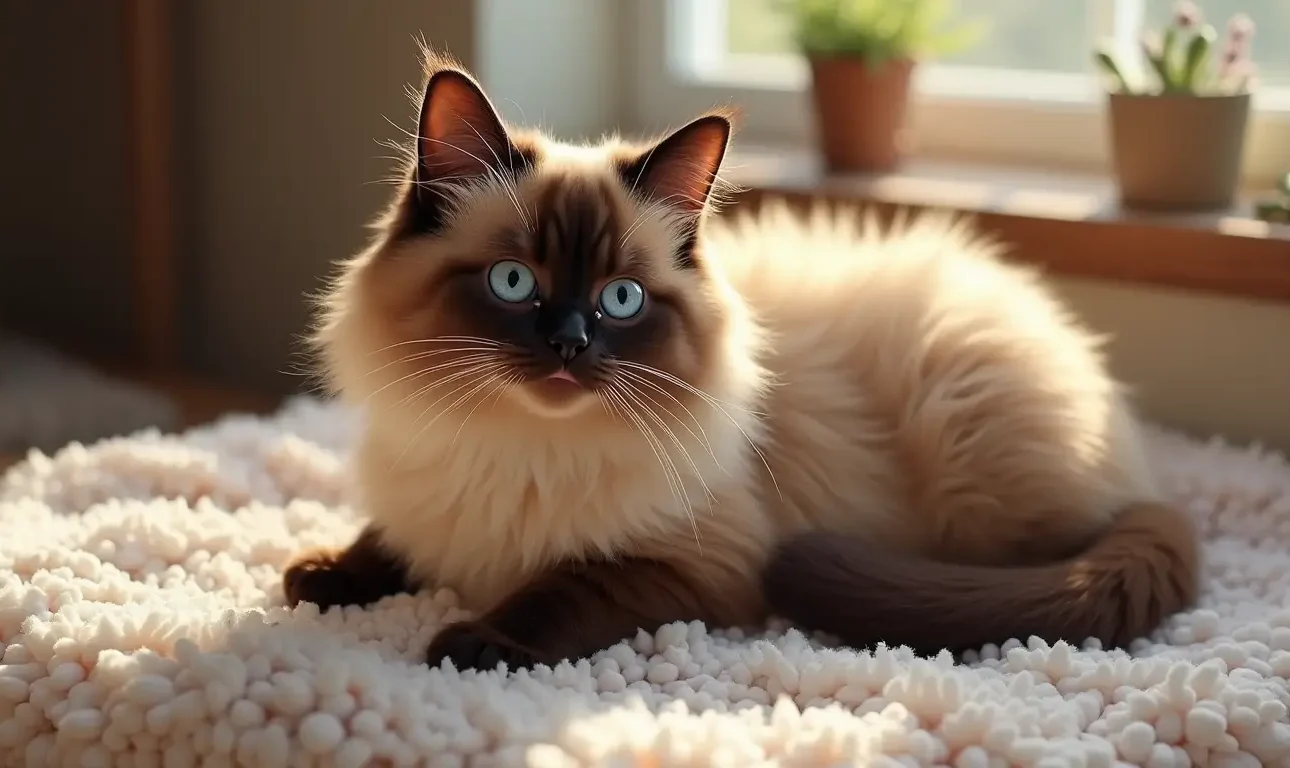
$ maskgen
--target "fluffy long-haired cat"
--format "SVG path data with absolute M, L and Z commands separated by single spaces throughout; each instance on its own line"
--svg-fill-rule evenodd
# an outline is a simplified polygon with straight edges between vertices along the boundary
M 773 611 L 860 644 L 884 641 L 932 651 L 1032 635 L 1123 644 L 1191 602 L 1197 590 L 1197 544 L 1186 516 L 1160 501 L 1142 456 L 1136 424 L 1094 341 L 1029 274 L 998 261 L 995 247 L 960 222 L 926 217 L 886 231 L 848 210 L 795 215 L 783 206 L 717 220 L 710 201 L 732 128 L 720 113 L 703 116 L 654 143 L 574 146 L 507 129 L 473 77 L 445 60 L 431 56 L 404 182 L 369 248 L 345 264 L 325 301 L 316 335 L 331 385 L 366 411 L 356 467 L 369 526 L 348 549 L 303 555 L 284 576 L 291 603 L 362 604 L 421 586 L 452 587 L 476 617 L 438 632 L 426 656 L 432 665 L 449 658 L 458 668 L 549 663 L 580 656 L 674 620 L 702 620 L 713 626 L 757 624 Z

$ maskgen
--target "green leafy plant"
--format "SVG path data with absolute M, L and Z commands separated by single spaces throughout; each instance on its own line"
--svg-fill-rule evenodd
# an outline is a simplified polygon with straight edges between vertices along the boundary
M 871 63 L 895 59 L 919 59 L 944 55 L 962 50 L 976 43 L 984 32 L 981 24 L 955 21 L 953 0 L 786 0 L 782 4 L 793 23 L 795 41 L 800 50 L 807 55 L 862 58 Z
M 1273 223 L 1290 224 L 1290 173 L 1286 173 L 1279 183 L 1277 196 L 1268 200 L 1260 201 L 1256 207 L 1256 214 L 1258 218 Z
M 1216 95 L 1248 92 L 1254 82 L 1256 70 L 1250 56 L 1254 25 L 1248 16 L 1239 13 L 1228 21 L 1223 50 L 1219 56 L 1214 55 L 1218 35 L 1214 27 L 1204 21 L 1199 7 L 1191 0 L 1180 0 L 1175 4 L 1173 20 L 1162 32 L 1148 31 L 1140 41 L 1141 51 L 1151 70 L 1146 78 L 1133 77 L 1109 44 L 1104 44 L 1095 50 L 1095 62 L 1110 77 L 1116 92 L 1140 95 Z

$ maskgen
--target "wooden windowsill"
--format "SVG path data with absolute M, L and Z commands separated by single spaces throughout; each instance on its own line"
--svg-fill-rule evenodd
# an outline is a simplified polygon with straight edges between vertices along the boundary
M 1227 212 L 1183 214 L 1138 213 L 1120 208 L 1110 179 L 1059 172 L 1051 173 L 916 161 L 894 174 L 829 174 L 822 171 L 814 153 L 773 148 L 744 148 L 733 152 L 724 172 L 726 180 L 746 190 L 738 199 L 754 202 L 764 194 L 800 199 L 850 200 L 888 208 L 901 207 L 951 209 L 973 214 L 980 224 L 1010 245 L 1014 257 L 1058 274 L 1203 291 L 1290 303 L 1290 225 L 1275 225 L 1255 219 L 1248 198 Z

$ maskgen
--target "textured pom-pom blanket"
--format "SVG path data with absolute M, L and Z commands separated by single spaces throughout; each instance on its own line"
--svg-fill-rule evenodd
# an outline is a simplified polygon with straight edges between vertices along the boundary
M 594 765 L 691 766 L 824 765 L 1083 766 L 1290 765 L 1290 468 L 1282 457 L 1152 430 L 1150 448 L 1169 493 L 1194 514 L 1207 540 L 1204 601 L 1125 653 L 1031 642 L 988 647 L 957 666 L 951 658 L 916 659 L 902 649 L 871 652 L 831 649 L 794 631 L 773 628 L 756 637 L 677 624 L 633 638 L 580 663 L 508 675 L 425 668 L 419 657 L 437 627 L 459 615 L 449 593 L 394 597 L 365 610 L 283 609 L 279 582 L 285 562 L 300 548 L 346 542 L 357 530 L 344 468 L 358 422 L 338 405 L 301 399 L 271 419 L 233 418 L 179 437 L 143 434 L 37 456 L 9 470 L 0 488 L 0 766 Z

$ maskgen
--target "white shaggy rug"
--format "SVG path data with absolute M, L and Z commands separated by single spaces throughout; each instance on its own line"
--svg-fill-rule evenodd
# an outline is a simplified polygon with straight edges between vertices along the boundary
M 1081 766 L 1290 766 L 1290 556 L 1290 466 L 1278 456 L 1152 432 L 1152 452 L 1171 494 L 1195 514 L 1207 536 L 1207 587 L 1201 608 L 1177 618 L 1132 654 L 1038 644 L 989 647 L 962 666 L 945 657 L 921 661 L 900 650 L 828 650 L 793 631 L 750 637 L 677 624 L 604 651 L 591 661 L 511 675 L 427 669 L 419 659 L 436 627 L 458 615 L 449 594 L 395 597 L 367 611 L 351 608 L 321 616 L 309 605 L 292 612 L 281 608 L 280 571 L 297 548 L 347 542 L 359 524 L 346 504 L 345 450 L 354 437 L 355 421 L 337 406 L 301 399 L 270 420 L 234 419 L 178 437 L 144 434 L 37 457 L 12 469 L 0 484 L 0 766 L 132 766 L 593 765 L 690 766 L 826 765 Z

